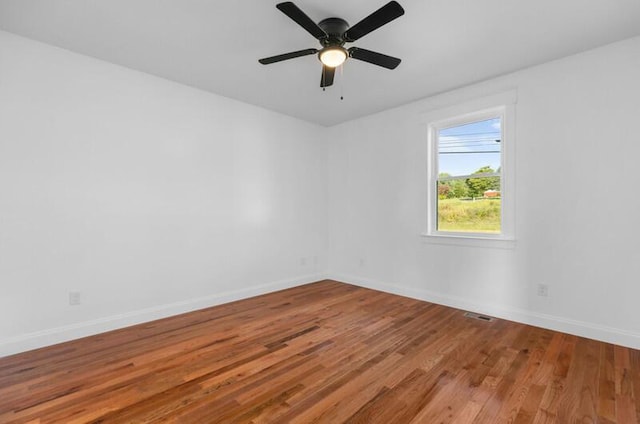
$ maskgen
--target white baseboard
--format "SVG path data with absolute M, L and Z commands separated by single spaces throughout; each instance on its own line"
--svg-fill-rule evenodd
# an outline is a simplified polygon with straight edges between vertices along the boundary
M 388 284 L 370 279 L 341 274 L 313 274 L 293 279 L 252 286 L 245 288 L 149 308 L 25 334 L 0 341 L 0 357 L 22 352 L 129 326 L 246 298 L 310 283 L 328 278 L 334 280 L 372 289 L 484 314 L 522 323 L 629 347 L 640 350 L 640 334 L 607 326 L 519 309 L 487 304 L 482 304 L 465 298 L 442 294 L 422 289 L 415 289 Z
M 280 290 L 302 285 L 325 279 L 327 274 L 312 274 L 297 278 L 252 286 L 240 289 L 153 307 L 105 317 L 25 334 L 0 341 L 0 357 L 22 352 L 125 327 L 200 309 Z
M 425 301 L 455 308 L 487 315 L 570 334 L 636 349 L 640 349 L 640 334 L 633 332 L 612 327 L 551 315 L 534 312 L 516 308 L 512 308 L 496 305 L 479 303 L 465 298 L 441 294 L 426 290 L 403 287 L 384 283 L 370 279 L 341 274 L 330 274 L 327 278 L 363 287 Z

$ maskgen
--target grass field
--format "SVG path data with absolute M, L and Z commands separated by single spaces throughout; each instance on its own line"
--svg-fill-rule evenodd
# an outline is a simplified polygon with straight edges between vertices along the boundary
M 443 199 L 438 201 L 438 231 L 461 231 L 468 232 L 499 233 L 501 220 L 501 200 L 499 199 L 475 199 L 477 200 Z

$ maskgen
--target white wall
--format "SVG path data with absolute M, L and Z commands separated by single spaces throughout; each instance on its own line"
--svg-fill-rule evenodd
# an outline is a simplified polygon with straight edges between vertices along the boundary
M 640 202 L 637 190 L 640 149 L 640 38 L 635 38 L 414 103 L 331 128 L 329 160 L 329 271 L 334 278 L 354 283 L 640 348 L 640 247 Z M 426 127 L 421 121 L 421 114 L 510 89 L 517 89 L 516 124 L 516 248 L 508 249 L 454 246 L 428 243 L 419 234 L 426 229 L 426 172 L 427 154 Z M 549 284 L 549 298 L 535 296 L 538 282 Z
M 640 37 L 326 129 L 245 104 L 0 32 L 0 355 L 319 279 L 328 270 L 337 279 L 640 348 L 640 316 L 637 312 L 640 295 L 639 202 L 635 188 L 640 142 L 635 123 L 640 115 Z M 516 248 L 500 249 L 431 244 L 419 236 L 426 226 L 426 129 L 420 116 L 429 111 L 517 88 L 517 147 Z M 535 285 L 541 281 L 551 286 L 548 299 L 535 296 Z M 82 305 L 68 306 L 68 291 L 82 292 Z
M 10 353 L 205 306 L 319 279 L 326 266 L 327 208 L 326 145 L 321 138 L 322 127 L 5 33 L 0 33 L 0 356 Z M 68 306 L 68 291 L 81 291 L 81 305 Z

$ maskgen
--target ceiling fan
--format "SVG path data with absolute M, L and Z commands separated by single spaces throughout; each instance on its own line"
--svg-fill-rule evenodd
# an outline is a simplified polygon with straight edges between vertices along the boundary
M 322 49 L 312 48 L 260 59 L 260 63 L 265 65 L 317 53 L 319 59 L 323 65 L 320 86 L 324 88 L 333 84 L 336 67 L 341 65 L 347 58 L 351 58 L 363 61 L 389 69 L 394 69 L 401 63 L 400 59 L 372 51 L 356 47 L 345 48 L 344 45 L 355 41 L 404 14 L 404 9 L 395 1 L 391 1 L 351 27 L 345 20 L 336 17 L 328 18 L 316 23 L 292 2 L 285 2 L 277 4 L 277 8 L 307 31 L 320 42 Z

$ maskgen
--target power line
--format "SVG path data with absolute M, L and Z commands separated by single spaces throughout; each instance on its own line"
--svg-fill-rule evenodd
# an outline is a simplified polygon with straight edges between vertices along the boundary
M 489 141 L 498 143 L 501 141 L 499 138 L 491 137 L 479 137 L 477 138 L 458 139 L 446 140 L 440 140 L 438 144 L 464 143 L 472 142 L 476 142 Z
M 485 143 L 500 143 L 500 140 L 495 140 L 492 138 L 478 138 L 480 139 L 470 140 L 463 140 L 441 141 L 439 145 L 443 146 L 454 144 L 464 144 Z
M 448 149 L 462 147 L 472 148 L 481 147 L 489 147 L 493 148 L 500 147 L 493 143 L 482 143 L 480 144 L 475 144 L 471 145 L 467 144 L 457 144 L 453 145 L 441 146 L 438 148 L 443 149 Z
M 476 135 L 495 134 L 499 134 L 502 132 L 498 131 L 493 131 L 495 132 L 484 132 L 472 133 L 468 133 L 450 134 L 442 135 L 439 137 L 452 137 L 467 136 Z
M 460 151 L 458 152 L 439 152 L 439 154 L 474 154 L 493 153 L 501 153 L 501 151 Z

